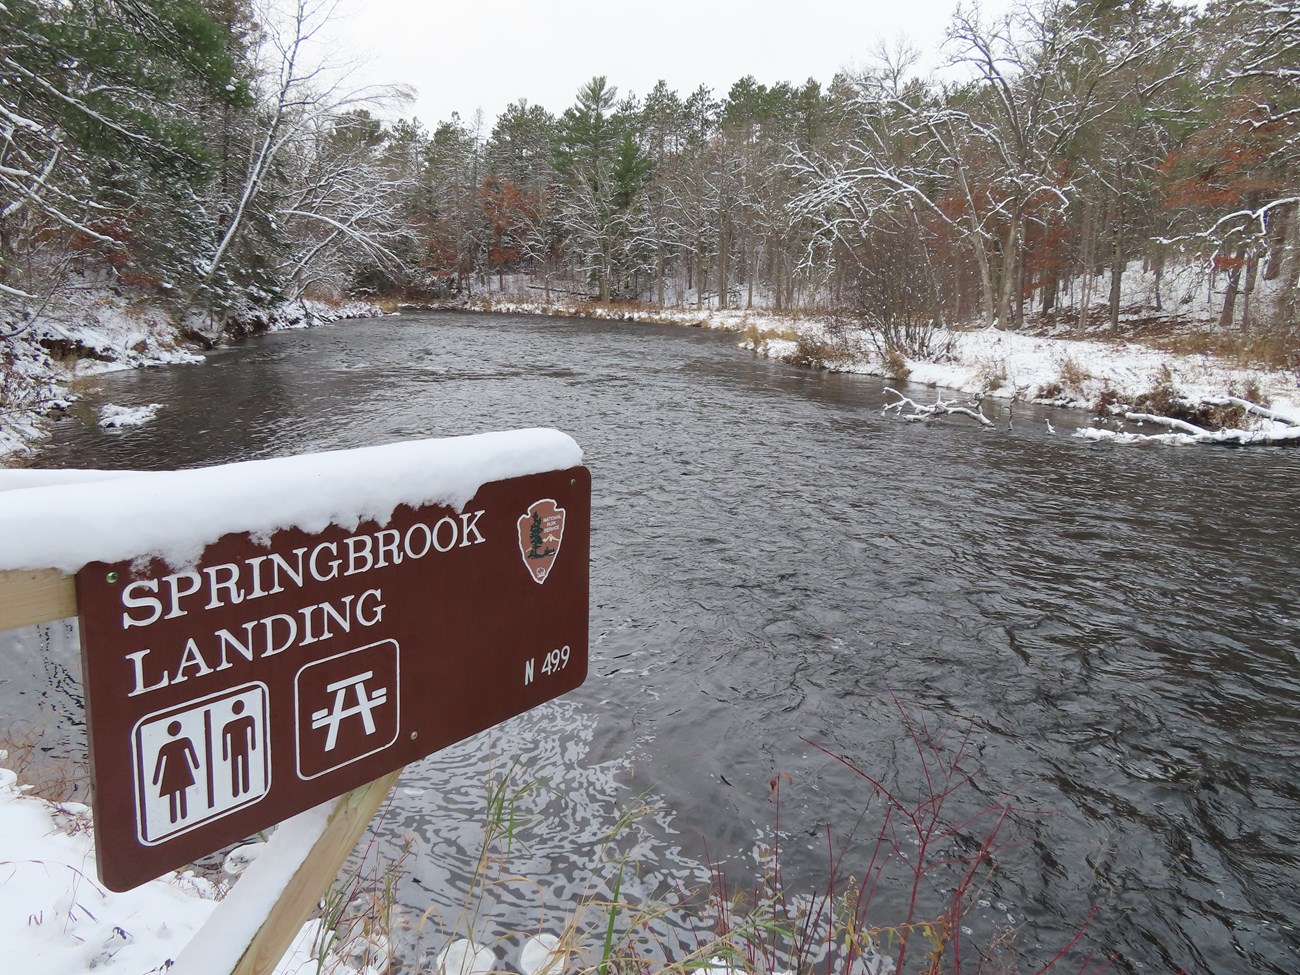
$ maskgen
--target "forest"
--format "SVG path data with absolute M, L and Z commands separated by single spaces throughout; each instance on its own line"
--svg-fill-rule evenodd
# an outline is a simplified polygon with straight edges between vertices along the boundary
M 214 342 L 252 312 L 303 297 L 449 301 L 525 280 L 538 297 L 774 310 L 834 309 L 879 322 L 1022 326 L 1028 317 L 1118 325 L 1124 274 L 1144 271 L 1158 281 L 1166 266 L 1194 262 L 1205 268 L 1221 326 L 1294 332 L 1300 306 L 1300 4 L 1293 0 L 1226 0 L 1198 8 L 1155 0 L 1035 0 L 997 19 L 963 4 L 947 25 L 946 69 L 931 79 L 916 74 L 917 53 L 863 37 L 864 70 L 840 72 L 829 85 L 741 78 L 727 90 L 623 92 L 612 78 L 592 77 L 558 113 L 521 98 L 493 122 L 455 117 L 432 126 L 402 116 L 403 88 L 351 89 L 312 55 L 312 43 L 331 10 L 309 0 L 276 15 L 241 0 L 0 0 L 0 328 L 12 335 L 75 282 L 103 280 L 162 304 L 191 338 Z

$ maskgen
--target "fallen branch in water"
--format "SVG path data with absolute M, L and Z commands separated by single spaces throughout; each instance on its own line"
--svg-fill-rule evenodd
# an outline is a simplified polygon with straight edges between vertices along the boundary
M 1258 415 L 1270 420 L 1292 427 L 1300 427 L 1300 422 L 1293 417 L 1284 415 L 1249 401 L 1233 396 L 1222 397 L 1204 400 L 1207 404 L 1215 406 L 1236 406 L 1248 413 Z
M 985 427 L 993 427 L 993 422 L 980 411 L 963 406 L 955 405 L 953 401 L 945 401 L 938 395 L 934 404 L 926 406 L 919 404 L 892 388 L 887 387 L 885 391 L 899 397 L 899 402 L 886 404 L 882 412 L 896 411 L 902 420 L 925 422 L 947 415 L 964 415 L 976 420 Z M 902 413 L 904 407 L 911 407 L 912 413 Z
M 1148 422 L 1158 425 L 1166 426 L 1170 428 L 1190 435 L 1197 438 L 1212 435 L 1212 431 L 1180 419 L 1144 413 L 1129 412 L 1124 415 L 1126 419 L 1140 423 Z
M 1169 428 L 1176 432 L 1152 435 L 1096 428 L 1084 428 L 1076 431 L 1075 436 L 1086 439 L 1124 444 L 1155 444 L 1184 445 L 1206 444 L 1229 446 L 1300 446 L 1300 422 L 1296 419 L 1243 399 L 1230 396 L 1203 401 L 1208 405 L 1238 407 L 1247 414 L 1259 416 L 1270 422 L 1268 426 L 1250 430 L 1239 428 L 1210 430 L 1177 418 L 1144 413 L 1130 412 L 1124 414 L 1125 419 L 1139 423 L 1151 423 Z

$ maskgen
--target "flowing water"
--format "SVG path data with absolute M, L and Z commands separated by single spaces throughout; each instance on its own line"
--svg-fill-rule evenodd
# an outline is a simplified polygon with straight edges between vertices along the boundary
M 494 884 L 475 923 L 488 935 L 549 924 L 585 894 L 608 889 L 616 871 L 597 856 L 629 858 L 622 893 L 648 898 L 707 879 L 706 856 L 743 885 L 779 831 L 787 886 L 823 884 L 830 851 L 847 850 L 843 873 L 862 877 L 881 821 L 869 782 L 827 754 L 841 755 L 914 800 L 925 774 L 920 758 L 944 729 L 971 784 L 950 801 L 954 821 L 1001 803 L 1015 806 L 992 879 L 971 897 L 966 923 L 978 939 L 1009 923 L 1029 969 L 1051 957 L 1097 908 L 1067 970 L 1093 949 L 1119 972 L 1294 972 L 1300 969 L 1300 558 L 1300 450 L 1120 449 L 1064 436 L 1088 418 L 1020 406 L 988 433 L 959 420 L 926 428 L 882 417 L 883 382 L 785 367 L 736 350 L 731 337 L 667 327 L 519 317 L 428 313 L 269 336 L 212 354 L 205 363 L 107 376 L 81 405 L 163 403 L 150 425 L 110 432 L 69 417 L 37 460 L 41 467 L 167 468 L 517 427 L 556 426 L 579 440 L 594 478 L 591 675 L 582 690 L 424 761 L 406 773 L 388 820 L 413 845 L 400 899 L 437 916 L 407 933 L 417 952 L 439 948 L 434 929 L 457 921 L 457 900 L 479 853 L 488 781 L 540 782 L 519 799 L 519 835 L 495 843 L 522 880 Z M 3 637 L 7 672 L 44 643 L 42 662 L 0 688 L 17 718 L 58 722 L 74 742 L 79 720 L 67 624 Z M 872 923 L 897 921 L 906 897 L 893 887 L 873 906 Z M 962 827 L 967 850 L 994 826 L 988 814 Z M 630 807 L 645 811 L 606 847 L 604 838 Z

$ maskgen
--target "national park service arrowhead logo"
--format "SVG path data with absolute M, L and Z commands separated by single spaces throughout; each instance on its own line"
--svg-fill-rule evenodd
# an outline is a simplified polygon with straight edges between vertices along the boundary
M 543 499 L 532 504 L 525 515 L 518 519 L 518 535 L 520 550 L 525 565 L 536 583 L 541 584 L 545 582 L 557 556 L 562 542 L 565 520 L 565 509 L 559 507 L 553 499 Z

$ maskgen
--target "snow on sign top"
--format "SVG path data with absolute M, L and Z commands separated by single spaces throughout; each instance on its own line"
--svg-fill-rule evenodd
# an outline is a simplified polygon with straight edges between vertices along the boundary
M 206 546 L 233 532 L 264 538 L 289 527 L 316 534 L 331 524 L 350 529 L 367 519 L 386 525 L 397 506 L 445 505 L 460 511 L 487 482 L 570 468 L 581 464 L 582 452 L 572 437 L 552 429 L 530 429 L 443 439 L 424 440 L 195 469 L 79 480 L 54 477 L 39 485 L 0 492 L 0 570 L 54 568 L 70 574 L 92 561 L 112 562 L 157 556 L 177 570 L 195 564 Z M 39 473 L 15 481 L 19 484 L 40 479 Z

